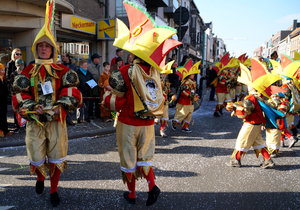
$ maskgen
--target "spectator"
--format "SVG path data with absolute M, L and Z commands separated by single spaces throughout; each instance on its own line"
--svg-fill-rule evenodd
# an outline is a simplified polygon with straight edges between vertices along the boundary
M 0 101 L 1 99 L 0 108 L 0 137 L 4 137 L 6 135 L 10 135 L 12 134 L 8 131 L 7 116 L 7 105 L 8 89 L 6 81 L 5 72 L 5 67 L 4 65 L 0 63 Z
M 115 63 L 110 69 L 110 73 L 111 73 L 116 70 L 119 70 L 121 68 L 123 61 L 121 57 L 117 57 L 119 58 L 116 58 Z
M 209 80 L 209 84 L 211 88 L 209 100 L 211 101 L 215 101 L 215 94 L 216 88 L 214 84 L 210 84 L 217 78 L 217 72 L 211 67 L 213 66 L 209 66 L 209 74 L 208 72 Z
M 11 60 L 7 63 L 6 80 L 6 81 L 9 85 L 10 83 L 11 85 L 10 78 L 11 73 L 15 71 L 16 70 L 15 61 L 18 59 L 22 58 L 22 54 L 20 49 L 19 48 L 15 48 L 12 52 L 11 56 Z
M 77 67 L 75 63 L 75 60 L 71 58 L 71 57 L 68 53 L 64 53 L 62 56 L 62 60 L 63 62 L 62 64 L 75 71 L 77 71 Z M 66 118 L 66 123 L 69 125 L 74 125 L 73 120 L 72 122 L 72 118 L 76 118 L 75 113 L 77 112 L 73 112 L 71 113 L 67 113 Z M 58 58 L 56 64 L 60 64 L 57 62 L 60 61 Z
M 132 54 L 129 54 L 127 57 L 127 63 L 126 61 L 125 65 L 132 64 L 133 62 L 133 58 Z
M 25 67 L 25 64 L 23 60 L 21 59 L 17 59 L 15 62 L 16 70 L 11 73 L 10 78 L 10 84 L 11 90 L 10 88 L 11 95 L 14 95 L 15 94 L 12 87 L 13 87 L 13 84 L 16 76 L 20 74 L 21 74 L 21 73 Z M 15 128 L 14 133 L 18 133 L 20 129 L 20 126 L 17 119 L 15 112 L 14 113 L 14 120 Z
M 88 65 L 88 70 L 92 75 L 94 79 L 95 77 L 95 81 L 98 85 L 98 80 L 102 71 L 101 70 L 100 59 L 101 61 L 101 56 L 96 53 L 91 56 L 91 58 L 92 62 Z M 100 99 L 91 99 L 90 102 L 89 114 L 89 118 L 94 119 L 94 117 L 100 118 Z M 100 97 L 99 88 L 97 87 L 93 89 L 92 94 L 93 97 Z M 95 112 L 94 110 L 95 107 Z
M 176 73 L 177 63 L 176 59 L 177 57 L 174 53 L 172 56 L 171 62 L 174 58 L 175 60 L 175 61 L 172 67 L 171 68 L 173 72 L 171 74 L 167 75 L 168 79 L 171 84 L 170 85 L 170 94 L 168 95 L 172 96 L 172 95 L 177 93 L 179 87 L 179 83 L 180 79 L 178 75 Z M 173 100 L 171 104 L 170 102 L 170 106 L 171 108 L 176 106 L 175 100 L 174 102 Z
M 56 64 L 62 64 L 61 59 L 58 58 L 56 62 Z
M 119 48 L 116 50 L 116 57 L 114 57 L 111 61 L 111 68 L 116 62 L 116 60 L 115 62 L 116 58 L 120 57 L 121 58 L 123 54 L 123 50 Z M 122 64 L 121 67 L 124 65 L 122 60 Z
M 109 84 L 110 70 L 110 66 L 108 62 L 104 62 L 103 65 L 104 71 L 102 72 L 98 81 L 98 85 L 100 89 L 100 97 L 102 98 L 106 91 L 111 91 L 111 88 Z M 112 122 L 112 120 L 110 117 L 110 113 L 104 106 L 100 106 L 101 112 L 100 110 L 101 117 L 104 123 L 105 122 Z
M 77 72 L 79 79 L 80 83 L 78 88 L 81 93 L 83 97 L 92 97 L 92 89 L 87 83 L 87 81 L 94 80 L 93 76 L 90 72 L 89 73 L 87 60 L 80 60 L 79 64 L 80 66 Z M 83 98 L 83 103 L 81 107 L 80 108 L 80 113 L 78 121 L 78 123 L 82 123 L 84 117 L 86 122 L 90 122 L 89 113 L 90 103 L 91 99 L 87 99 Z
M 180 66 L 184 66 L 187 61 L 188 61 L 189 57 L 186 55 L 184 56 L 183 57 L 183 58 L 180 64 Z
M 68 53 L 64 53 L 62 56 L 62 64 L 75 71 L 77 71 L 77 67 L 75 63 L 75 60 L 71 58 L 71 57 Z

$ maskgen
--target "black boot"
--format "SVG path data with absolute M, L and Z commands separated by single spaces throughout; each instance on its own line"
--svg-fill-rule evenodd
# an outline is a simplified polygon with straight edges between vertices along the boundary
M 50 200 L 53 207 L 55 207 L 60 204 L 60 200 L 57 192 L 53 192 L 55 193 L 50 194 Z
M 155 203 L 156 202 L 158 198 L 160 193 L 160 189 L 155 185 L 149 193 L 148 191 L 148 199 L 146 203 L 146 206 L 149 206 Z
M 125 200 L 126 200 L 128 204 L 132 205 L 136 203 L 136 202 L 135 198 L 129 198 L 129 192 L 124 192 L 123 196 Z
M 219 112 L 214 112 L 214 115 L 212 116 L 216 117 L 220 117 L 221 116 L 217 113 Z
M 43 192 L 44 188 L 44 181 L 37 181 L 36 184 L 36 192 L 37 194 L 41 194 Z

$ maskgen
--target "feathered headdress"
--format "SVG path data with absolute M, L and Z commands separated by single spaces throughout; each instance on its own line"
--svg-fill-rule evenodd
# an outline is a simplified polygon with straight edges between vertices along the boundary
M 51 30 L 53 24 L 53 20 L 55 7 L 55 1 L 53 0 L 51 0 L 51 4 L 49 0 L 46 4 L 45 23 L 44 25 L 37 35 L 32 46 L 32 51 L 36 59 L 39 57 L 38 54 L 36 47 L 38 43 L 45 42 L 46 42 L 52 46 L 53 48 L 53 59 L 55 64 L 58 56 L 56 44 L 53 36 Z
M 198 68 L 201 62 L 201 61 L 198 62 L 193 65 L 192 58 L 190 59 L 186 62 L 184 66 L 180 66 L 175 70 L 177 70 L 176 74 L 181 78 L 182 81 L 184 79 L 188 76 L 194 74 L 200 73 L 200 70 Z
M 175 29 L 167 26 L 158 26 L 151 16 L 145 11 L 137 5 L 125 0 L 123 2 L 128 16 L 129 22 L 129 30 L 127 27 L 121 20 L 117 19 L 117 33 L 116 38 L 114 42 L 114 46 L 121 48 L 130 52 L 137 56 L 158 70 L 162 71 L 160 65 L 163 61 L 167 53 L 174 48 L 182 44 L 183 43 L 173 40 L 167 39 L 178 32 Z
M 245 65 L 241 64 L 240 63 L 241 71 L 241 75 L 242 76 L 238 77 L 238 82 L 239 82 L 252 87 L 259 92 L 268 98 L 272 95 L 279 92 L 285 92 L 284 90 L 276 86 L 272 86 L 273 83 L 281 79 L 281 77 L 277 75 L 270 74 L 267 70 L 265 66 L 257 59 L 253 58 L 252 60 L 251 58 L 251 73 L 249 70 Z

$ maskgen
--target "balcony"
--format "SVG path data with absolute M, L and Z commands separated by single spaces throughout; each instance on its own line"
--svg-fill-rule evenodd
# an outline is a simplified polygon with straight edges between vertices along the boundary
M 167 22 L 162 18 L 159 16 L 158 16 L 156 12 L 151 12 L 150 14 L 153 19 L 154 19 L 158 26 L 167 26 Z
M 145 5 L 146 3 L 147 7 L 168 7 L 169 5 L 169 1 L 167 0 L 154 0 L 156 1 L 152 0 L 145 0 Z
M 176 9 L 177 7 L 178 9 L 178 4 L 177 0 L 169 0 L 169 5 L 166 7 L 164 7 L 164 12 L 165 16 L 167 16 L 169 18 L 173 18 L 174 13 Z

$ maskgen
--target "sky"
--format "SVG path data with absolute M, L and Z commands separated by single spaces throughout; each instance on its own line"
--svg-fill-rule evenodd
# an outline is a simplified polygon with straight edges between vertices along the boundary
M 212 22 L 213 24 L 213 32 L 215 36 L 223 39 L 226 45 L 226 49 L 230 52 L 231 56 L 238 56 L 246 52 L 250 56 L 252 56 L 254 51 L 267 41 L 272 35 L 275 34 L 281 30 L 285 30 L 293 24 L 293 20 L 297 18 L 300 23 L 300 0 L 219 0 L 193 0 L 196 4 L 201 16 L 205 23 Z

